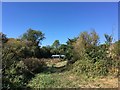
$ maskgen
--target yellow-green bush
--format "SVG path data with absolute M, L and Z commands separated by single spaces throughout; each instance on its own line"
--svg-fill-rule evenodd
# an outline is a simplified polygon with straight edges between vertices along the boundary
M 27 86 L 33 88 L 50 88 L 53 87 L 51 88 L 56 87 L 60 84 L 57 82 L 59 82 L 57 78 L 55 78 L 50 74 L 39 74 L 34 77 L 36 78 L 34 78 L 29 82 Z

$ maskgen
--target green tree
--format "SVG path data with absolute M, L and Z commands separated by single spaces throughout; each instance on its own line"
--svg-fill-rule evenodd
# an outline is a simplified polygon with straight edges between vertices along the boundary
M 51 58 L 52 52 L 51 53 L 52 47 L 50 46 L 42 46 L 44 47 L 40 48 L 40 54 L 42 58 Z
M 8 39 L 5 34 L 4 35 L 1 31 L 0 34 L 0 44 L 3 44 L 7 42 L 8 40 Z
M 53 48 L 58 49 L 60 45 L 60 44 L 59 40 L 55 40 L 52 46 Z
M 34 45 L 39 45 L 40 41 L 44 39 L 45 38 L 43 33 L 40 31 L 34 30 L 30 28 L 31 29 L 27 30 L 27 32 L 22 35 L 22 40 L 32 41 Z
M 105 43 L 109 45 L 111 44 L 113 39 L 112 35 L 104 34 L 106 40 Z
M 26 30 L 28 31 L 22 35 L 21 40 L 22 40 L 27 43 L 28 48 L 27 46 L 28 49 L 29 47 L 29 52 L 32 52 L 32 57 L 41 57 L 40 54 L 40 48 L 39 44 L 41 44 L 41 41 L 45 38 L 43 33 L 40 31 L 35 30 L 31 29 L 28 29 L 30 30 Z
M 20 41 L 12 38 L 11 39 L 7 39 L 9 40 L 4 44 L 3 43 L 2 54 L 2 75 L 3 75 L 2 79 L 3 77 L 2 82 L 3 82 L 2 85 L 3 88 L 15 88 L 21 86 L 23 86 L 23 82 L 24 84 L 22 77 L 23 79 L 22 75 L 20 75 L 19 76 L 18 71 L 20 71 L 20 69 L 18 70 L 16 70 L 16 65 L 21 59 L 23 55 L 23 51 L 22 53 L 24 46 L 23 48 L 24 44 Z
M 67 46 L 68 45 L 62 44 L 61 44 L 59 48 L 60 54 L 66 54 Z
M 67 45 L 73 46 L 71 45 L 75 45 L 73 44 L 77 41 L 78 37 L 74 37 L 73 39 L 69 39 L 69 37 L 67 43 L 66 41 Z
M 45 65 L 43 61 L 40 61 L 40 59 L 34 58 L 30 58 L 28 57 L 33 57 L 32 49 L 33 50 L 37 51 L 34 48 L 34 47 L 31 48 L 32 43 L 29 41 L 23 41 L 19 39 L 9 38 L 8 37 L 8 41 L 5 43 L 3 48 L 2 49 L 2 73 L 3 77 L 2 82 L 3 82 L 2 84 L 3 88 L 15 88 L 22 87 L 26 85 L 25 83 L 28 81 L 29 77 L 33 76 L 37 71 L 42 69 L 42 65 L 43 66 Z
M 75 44 L 74 45 L 74 50 L 76 54 L 79 58 L 83 58 L 82 57 L 84 58 L 86 54 L 87 51 L 88 53 L 91 49 L 96 47 L 99 43 L 99 37 L 97 33 L 96 34 L 95 30 L 91 31 L 90 33 L 86 32 L 86 31 L 81 33 L 78 39 L 77 39 Z
M 59 52 L 60 43 L 59 40 L 55 40 L 53 44 L 52 45 L 53 50 L 51 51 L 55 54 L 58 54 Z
M 95 30 L 94 30 L 89 34 L 91 34 L 91 38 L 92 38 L 91 44 L 94 46 L 98 46 L 99 44 L 99 37 Z
M 79 37 L 74 37 L 73 39 L 69 39 L 69 37 L 67 43 L 66 41 L 67 45 L 65 46 L 66 48 L 65 53 L 66 59 L 67 59 L 69 63 L 73 63 L 77 60 L 76 55 L 76 53 L 74 51 L 74 45 L 75 45 L 78 38 Z

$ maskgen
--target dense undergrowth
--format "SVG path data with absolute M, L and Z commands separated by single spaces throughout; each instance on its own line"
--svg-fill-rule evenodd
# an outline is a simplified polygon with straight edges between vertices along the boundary
M 82 32 L 79 36 L 73 39 L 68 39 L 67 43 L 65 44 L 60 44 L 58 39 L 52 44 L 54 45 L 48 46 L 40 47 L 40 42 L 45 38 L 43 32 L 30 29 L 25 33 L 23 34 L 21 38 L 17 39 L 11 38 L 7 38 L 5 34 L 1 33 L 0 32 L 2 42 L 1 42 L 0 46 L 2 54 L 2 87 L 5 89 L 12 89 L 25 87 L 36 88 L 52 88 L 73 87 L 105 87 L 102 83 L 98 83 L 95 86 L 96 81 L 100 82 L 99 81 L 100 77 L 104 77 L 109 82 L 107 78 L 107 77 L 111 76 L 114 77 L 118 77 L 118 69 L 120 57 L 120 41 L 112 42 L 113 38 L 109 35 L 105 34 L 106 42 L 103 44 L 99 44 L 99 38 L 98 34 L 94 31 L 89 32 L 91 33 L 86 32 Z M 51 56 L 53 54 L 64 54 L 66 57 L 62 59 L 52 59 Z M 116 87 L 116 84 L 113 84 L 112 87 Z M 116 81 L 116 79 L 111 78 L 114 80 L 112 81 Z M 92 86 L 91 82 L 95 85 Z M 106 86 L 111 84 L 105 84 Z

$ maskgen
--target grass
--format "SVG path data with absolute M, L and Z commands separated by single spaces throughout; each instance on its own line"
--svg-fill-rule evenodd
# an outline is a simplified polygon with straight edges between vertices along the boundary
M 103 77 L 89 77 L 84 74 L 76 74 L 71 71 L 65 71 L 61 72 L 61 67 L 63 70 L 63 68 L 67 63 L 67 61 L 59 61 L 54 63 L 49 61 L 50 62 L 47 62 L 48 67 L 49 65 L 49 70 L 48 70 L 45 72 L 37 74 L 36 75 L 33 79 L 28 82 L 28 87 L 35 88 L 117 88 L 118 86 L 118 79 L 111 76 Z M 48 73 L 47 71 L 51 71 L 50 70 L 52 71 Z
M 78 75 L 80 76 L 71 73 L 69 72 L 66 72 L 62 73 L 54 73 L 48 74 L 44 73 L 40 74 L 37 74 L 36 77 L 31 80 L 28 84 L 29 87 L 34 88 L 39 88 L 37 87 L 42 88 L 80 88 L 78 87 L 85 88 L 114 88 L 118 87 L 117 83 L 117 81 L 118 83 L 117 78 L 106 77 L 102 78 L 99 77 L 95 78 L 87 78 L 89 77 L 82 75 Z

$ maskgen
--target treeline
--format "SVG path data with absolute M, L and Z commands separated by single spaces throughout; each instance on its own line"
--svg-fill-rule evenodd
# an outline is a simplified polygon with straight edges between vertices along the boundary
M 40 31 L 30 29 L 25 33 L 18 39 L 12 38 L 7 38 L 6 34 L 0 33 L 1 44 L 0 45 L 0 49 L 2 53 L 2 80 L 2 87 L 5 88 L 9 88 L 13 87 L 14 88 L 26 86 L 28 81 L 37 73 L 43 72 L 46 66 L 45 62 L 43 58 L 51 58 L 52 53 L 53 54 L 63 54 L 67 57 L 64 59 L 68 61 L 68 67 L 72 65 L 72 70 L 74 73 L 81 74 L 87 74 L 88 76 L 95 75 L 107 75 L 109 74 L 118 75 L 118 66 L 120 58 L 120 41 L 112 42 L 113 38 L 111 35 L 106 34 L 104 35 L 106 39 L 105 43 L 104 44 L 100 44 L 100 40 L 99 36 L 94 30 L 90 32 L 82 32 L 79 36 L 72 39 L 68 39 L 68 41 L 64 44 L 60 44 L 59 40 L 55 40 L 52 46 L 45 46 L 41 47 L 41 43 L 45 38 L 45 34 Z

